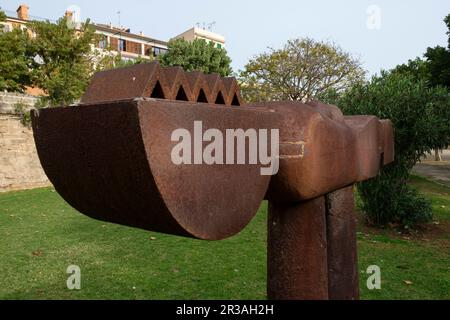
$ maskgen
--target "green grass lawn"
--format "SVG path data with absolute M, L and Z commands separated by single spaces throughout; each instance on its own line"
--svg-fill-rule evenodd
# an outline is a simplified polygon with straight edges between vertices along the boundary
M 153 233 L 92 220 L 78 213 L 64 202 L 52 188 L 0 194 L 0 299 L 266 299 L 266 226 L 267 204 L 263 203 L 257 216 L 241 234 L 230 239 L 218 242 L 207 242 Z M 419 232 L 406 235 L 390 230 L 370 229 L 361 224 L 358 234 L 361 293 L 363 299 L 450 299 L 450 189 L 421 178 L 413 177 L 411 182 L 424 191 L 433 202 L 435 222 Z M 382 289 L 373 291 L 367 289 L 365 283 L 368 276 L 364 273 L 368 266 L 373 264 L 381 266 Z M 82 287 L 81 291 L 69 291 L 66 287 L 66 268 L 72 264 L 80 266 Z

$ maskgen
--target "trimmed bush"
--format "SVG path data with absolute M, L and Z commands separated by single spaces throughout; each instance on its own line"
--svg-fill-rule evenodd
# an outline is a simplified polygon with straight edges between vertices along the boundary
M 429 88 L 424 81 L 418 81 L 410 77 L 396 73 L 382 72 L 381 76 L 375 76 L 368 82 L 356 85 L 341 95 L 332 92 L 322 98 L 327 101 L 336 104 L 348 115 L 375 115 L 382 119 L 391 119 L 395 128 L 395 162 L 381 169 L 380 175 L 372 180 L 361 183 L 358 186 L 367 222 L 374 225 L 398 224 L 407 227 L 413 227 L 418 224 L 432 220 L 431 204 L 407 184 L 411 170 L 420 158 L 437 146 L 446 145 L 450 136 L 450 98 L 448 90 L 444 88 Z

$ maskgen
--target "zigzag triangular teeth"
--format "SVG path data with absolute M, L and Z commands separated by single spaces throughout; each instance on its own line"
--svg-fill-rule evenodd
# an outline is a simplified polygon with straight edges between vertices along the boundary
M 186 73 L 181 67 L 174 67 L 162 68 L 156 60 L 155 62 L 140 64 L 123 68 L 100 72 L 95 74 L 85 94 L 82 99 L 82 103 L 91 103 L 147 97 L 160 99 L 177 100 L 215 104 L 230 105 L 242 105 L 239 89 L 237 82 L 234 78 L 222 78 L 217 74 L 213 74 L 205 75 L 199 71 Z
M 197 71 L 186 73 L 187 82 L 190 84 L 191 91 L 195 102 L 214 103 L 212 100 L 210 90 L 208 85 L 204 74 Z
M 149 79 L 148 84 L 148 90 L 146 93 L 146 97 L 148 97 L 160 99 L 167 99 L 169 98 L 171 94 L 171 90 L 170 86 L 165 80 L 163 73 L 163 68 L 157 62 L 157 68 L 155 71 L 154 75 Z
M 170 92 L 167 99 L 174 100 L 190 101 L 194 101 L 191 89 L 186 77 L 185 73 L 181 67 L 169 67 L 167 68 L 163 68 L 161 74 L 162 81 L 164 81 Z
M 122 68 L 104 71 L 96 73 L 90 83 L 84 95 L 81 100 L 82 103 L 93 103 L 120 100 L 141 97 L 145 97 L 149 90 L 150 80 L 155 77 L 159 69 L 159 65 L 157 62 L 153 62 Z
M 208 74 L 210 75 L 205 75 L 210 91 L 210 101 L 214 101 L 211 103 L 226 105 L 227 103 L 227 97 L 225 88 L 221 78 L 218 74 Z
M 238 84 L 235 78 L 233 77 L 228 77 L 226 78 L 222 78 L 222 81 L 224 85 L 226 91 L 227 101 L 227 105 L 240 105 L 237 92 L 238 88 Z
M 240 89 L 237 85 L 232 96 L 231 102 L 231 106 L 241 106 L 245 104 L 244 100 L 242 98 L 240 93 Z
M 230 77 L 221 78 L 224 85 L 226 90 L 228 95 L 233 89 L 234 91 L 234 86 L 238 85 L 235 79 L 236 78 Z

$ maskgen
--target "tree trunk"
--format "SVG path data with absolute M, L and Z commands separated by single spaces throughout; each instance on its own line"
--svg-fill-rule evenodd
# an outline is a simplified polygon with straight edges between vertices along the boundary
M 442 157 L 441 156 L 440 151 L 439 149 L 435 149 L 435 161 L 442 161 Z

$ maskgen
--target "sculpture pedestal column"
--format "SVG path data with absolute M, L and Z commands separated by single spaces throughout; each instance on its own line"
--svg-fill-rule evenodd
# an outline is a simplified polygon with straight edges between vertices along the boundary
M 269 299 L 278 300 L 323 300 L 328 299 L 327 243 L 326 220 L 326 205 L 325 196 L 313 200 L 292 204 L 281 204 L 270 202 L 269 207 L 268 230 L 268 275 L 267 282 Z
M 268 276 L 267 283 L 269 299 L 282 300 L 350 300 L 359 298 L 359 290 L 357 260 L 355 212 L 354 207 L 353 187 L 348 187 L 315 199 L 298 203 L 285 204 L 269 202 L 268 231 Z
M 327 232 L 328 254 L 328 275 L 329 299 L 336 300 L 355 300 L 359 299 L 359 280 L 357 258 L 356 217 L 353 186 L 345 188 L 326 195 L 327 211 Z

